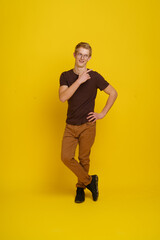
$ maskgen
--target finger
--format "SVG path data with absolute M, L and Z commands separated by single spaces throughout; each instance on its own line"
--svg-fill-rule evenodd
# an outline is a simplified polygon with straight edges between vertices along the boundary
M 89 119 L 88 120 L 88 121 L 92 121 L 96 119 L 97 118 L 93 117 Z
M 91 69 L 90 69 L 85 72 L 87 73 L 91 71 L 93 70 Z
M 95 122 L 97 120 L 95 119 L 91 120 L 88 120 L 88 122 Z
M 89 120 L 89 121 L 93 119 L 94 118 L 96 117 L 90 117 L 86 119 Z
M 90 113 L 87 114 L 89 115 L 94 114 L 94 112 L 90 112 Z
M 94 114 L 90 114 L 87 118 L 95 117 Z

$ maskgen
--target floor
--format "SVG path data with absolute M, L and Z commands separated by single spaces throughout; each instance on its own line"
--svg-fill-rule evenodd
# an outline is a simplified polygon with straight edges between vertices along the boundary
M 0 239 L 5 240 L 38 240 L 63 239 L 78 240 L 82 239 L 119 240 L 160 240 L 160 191 L 156 189 L 104 189 L 101 188 L 99 198 L 97 202 L 93 202 L 90 191 L 86 189 L 86 195 L 85 202 L 78 204 L 74 203 L 75 189 L 71 189 L 60 191 L 55 194 L 54 192 L 32 193 L 23 193 L 19 191 L 12 193 L 4 193 L 1 197 L 1 227 Z

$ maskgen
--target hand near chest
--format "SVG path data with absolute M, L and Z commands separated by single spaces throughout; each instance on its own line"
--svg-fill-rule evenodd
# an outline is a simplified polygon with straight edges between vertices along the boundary
M 85 73 L 80 74 L 77 80 L 79 83 L 80 84 L 81 84 L 85 82 L 91 78 L 89 74 L 87 73 L 93 70 L 91 69 L 88 70 L 84 72 Z

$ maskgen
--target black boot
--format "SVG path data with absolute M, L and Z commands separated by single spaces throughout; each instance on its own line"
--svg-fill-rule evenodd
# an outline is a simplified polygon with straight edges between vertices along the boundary
M 99 195 L 98 188 L 98 176 L 96 175 L 90 175 L 92 176 L 92 180 L 91 183 L 86 186 L 86 188 L 87 188 L 92 192 L 92 196 L 94 201 L 97 201 Z
M 85 197 L 84 188 L 77 187 L 76 195 L 75 200 L 76 203 L 82 203 L 85 199 Z

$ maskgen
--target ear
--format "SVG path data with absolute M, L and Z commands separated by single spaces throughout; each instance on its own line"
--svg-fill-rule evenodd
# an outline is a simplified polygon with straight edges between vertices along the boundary
M 76 55 L 74 51 L 73 55 L 75 58 Z
M 91 58 L 91 55 L 88 59 L 88 62 Z

